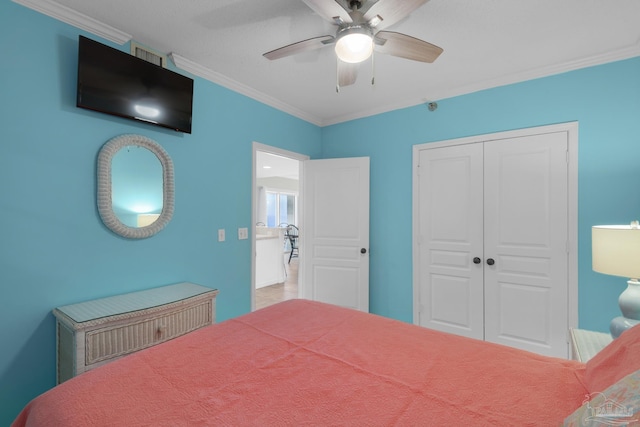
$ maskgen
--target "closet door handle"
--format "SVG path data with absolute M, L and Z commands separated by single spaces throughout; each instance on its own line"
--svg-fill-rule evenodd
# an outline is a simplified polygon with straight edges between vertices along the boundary
M 482 260 L 480 259 L 482 258 L 476 257 L 473 258 L 473 263 L 476 264 L 480 264 Z
M 491 266 L 495 264 L 495 260 L 491 258 L 488 258 L 486 262 L 489 266 Z

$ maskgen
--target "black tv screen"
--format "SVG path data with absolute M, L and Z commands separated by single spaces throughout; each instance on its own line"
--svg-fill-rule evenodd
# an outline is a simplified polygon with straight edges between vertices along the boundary
M 98 111 L 104 113 L 147 122 L 186 133 L 191 133 L 192 121 L 193 80 L 187 77 L 82 36 L 79 36 L 77 107 Z

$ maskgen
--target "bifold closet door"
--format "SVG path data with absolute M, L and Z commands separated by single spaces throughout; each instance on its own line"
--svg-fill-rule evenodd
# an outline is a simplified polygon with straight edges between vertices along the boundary
M 418 260 L 420 264 L 420 279 L 419 324 L 433 329 L 479 339 L 484 339 L 483 288 L 483 264 L 473 262 L 483 258 L 483 144 L 469 144 L 421 150 L 419 164 L 419 218 L 420 240 Z
M 418 272 L 418 322 L 421 326 L 503 344 L 548 355 L 567 357 L 568 305 L 568 200 L 567 132 L 559 132 L 457 145 L 450 145 L 420 150 L 418 172 Z
M 567 133 L 560 132 L 485 142 L 484 147 L 484 238 L 485 340 L 516 347 L 543 354 L 562 357 L 567 357 L 568 305 L 568 214 Z M 493 265 L 486 264 L 489 259 L 494 259 Z

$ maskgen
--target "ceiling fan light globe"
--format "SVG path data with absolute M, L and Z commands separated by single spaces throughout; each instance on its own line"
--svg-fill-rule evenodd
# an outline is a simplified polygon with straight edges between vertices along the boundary
M 358 63 L 367 59 L 371 56 L 373 49 L 373 40 L 371 36 L 367 34 L 357 33 L 353 33 L 349 34 L 346 34 L 338 39 L 335 46 L 335 51 L 338 58 L 344 62 L 351 63 Z

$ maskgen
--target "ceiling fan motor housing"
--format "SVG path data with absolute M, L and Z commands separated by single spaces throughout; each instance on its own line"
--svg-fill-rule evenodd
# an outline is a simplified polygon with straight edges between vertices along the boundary
M 351 34 L 361 34 L 366 35 L 373 38 L 373 32 L 372 28 L 365 24 L 357 24 L 359 25 L 348 24 L 338 29 L 336 36 L 336 40 Z

